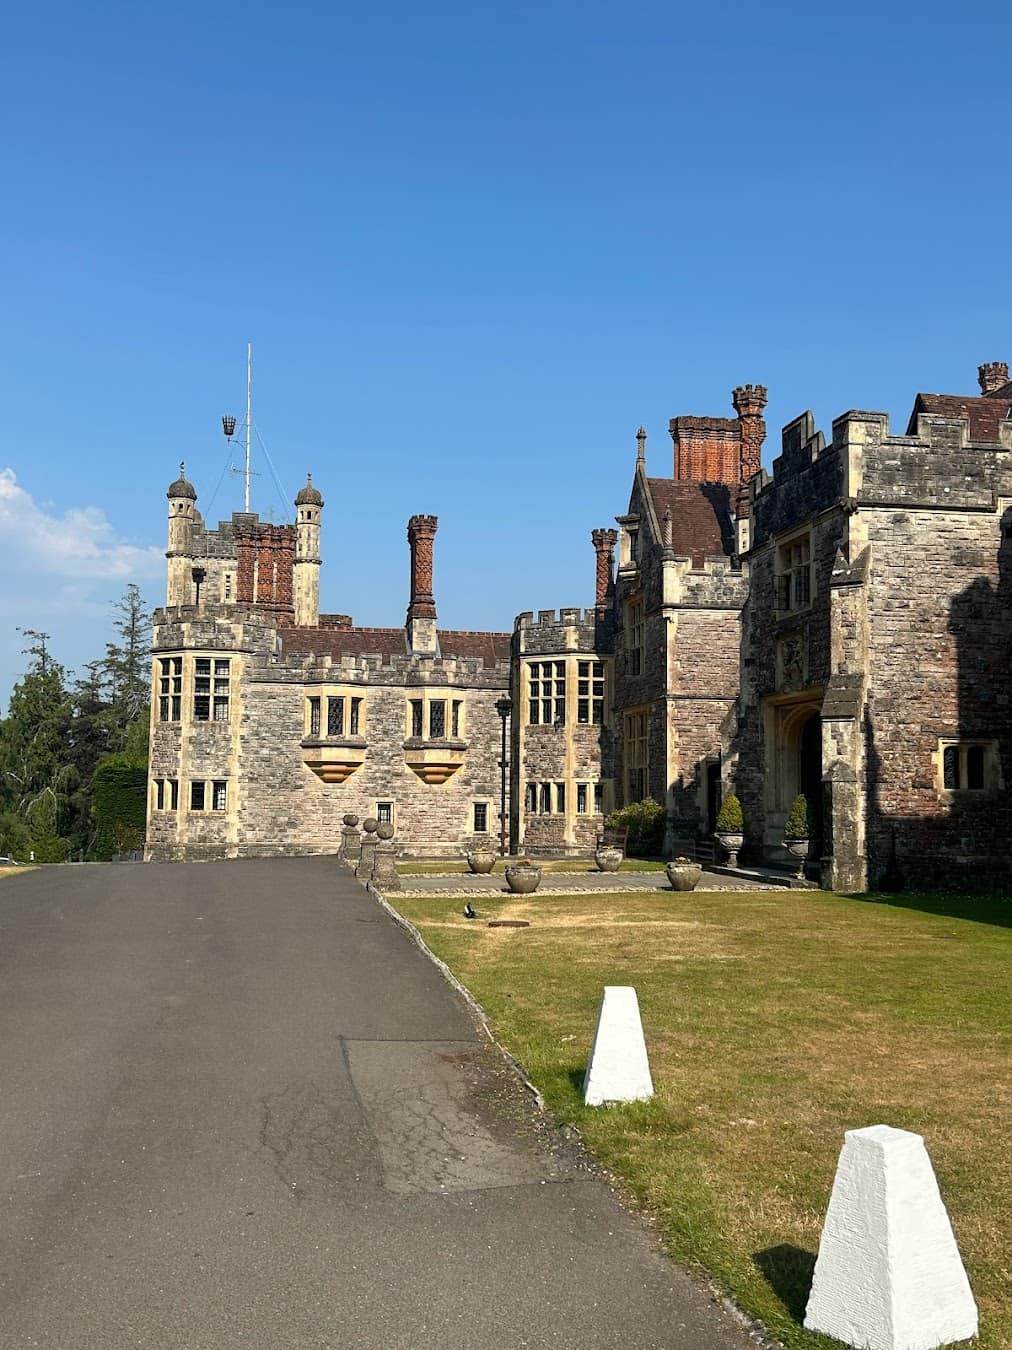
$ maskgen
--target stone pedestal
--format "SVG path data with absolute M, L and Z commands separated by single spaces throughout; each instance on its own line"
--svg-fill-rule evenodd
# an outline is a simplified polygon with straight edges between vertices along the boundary
M 644 1100 L 653 1097 L 653 1088 L 635 988 L 609 986 L 605 988 L 583 1088 L 586 1105 L 593 1106 L 616 1102 Z
M 882 1125 L 846 1132 L 820 1244 L 804 1325 L 809 1330 L 825 1333 L 861 1350 L 928 1350 L 975 1336 L 977 1331 L 977 1309 L 927 1152 L 920 1135 Z
M 355 872 L 356 877 L 365 880 L 372 880 L 375 859 L 377 821 L 372 818 L 367 818 L 363 823 L 363 835 L 361 839 L 359 860 Z
M 377 829 L 377 841 L 375 846 L 372 879 L 375 886 L 382 892 L 398 891 L 402 888 L 396 869 L 396 859 L 398 847 L 393 838 L 394 828 L 390 823 L 380 823 Z
M 359 820 L 357 815 L 349 813 L 344 816 L 341 842 L 338 854 L 339 858 L 354 865 L 358 862 L 361 850 L 361 834 L 357 827 Z

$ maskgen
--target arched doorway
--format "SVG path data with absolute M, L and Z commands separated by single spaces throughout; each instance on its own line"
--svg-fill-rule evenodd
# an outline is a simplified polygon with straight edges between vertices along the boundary
M 793 801 L 799 793 L 804 793 L 812 806 L 811 830 L 821 829 L 822 774 L 821 688 L 801 695 L 767 700 L 764 709 L 765 721 L 764 844 L 773 858 L 781 858 L 784 826 Z
M 821 716 L 814 712 L 803 724 L 799 740 L 799 769 L 798 778 L 801 793 L 808 799 L 809 821 L 813 846 L 809 852 L 813 857 L 817 854 L 822 831 L 822 737 Z

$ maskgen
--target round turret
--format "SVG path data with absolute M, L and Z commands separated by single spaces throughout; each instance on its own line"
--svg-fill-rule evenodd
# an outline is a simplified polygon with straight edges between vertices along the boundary
M 180 477 L 171 484 L 166 494 L 168 498 L 187 498 L 197 501 L 197 494 L 193 486 L 185 479 L 185 462 L 180 462 Z
M 302 506 L 311 505 L 321 507 L 324 505 L 322 496 L 318 489 L 312 485 L 312 474 L 307 474 L 307 483 L 298 493 L 295 499 L 295 506 Z

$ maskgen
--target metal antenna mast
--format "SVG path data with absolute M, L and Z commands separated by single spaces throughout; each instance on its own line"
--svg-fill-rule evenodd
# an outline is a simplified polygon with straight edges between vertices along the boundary
M 249 513 L 250 507 L 250 468 L 251 446 L 251 400 L 252 378 L 252 345 L 248 342 L 247 379 L 247 398 L 245 454 L 244 489 L 244 512 Z

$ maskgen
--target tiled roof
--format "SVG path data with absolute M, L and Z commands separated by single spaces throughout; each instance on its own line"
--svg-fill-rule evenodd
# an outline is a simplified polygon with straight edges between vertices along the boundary
M 310 627 L 289 627 L 281 630 L 284 655 L 305 654 L 329 656 L 337 662 L 344 656 L 380 656 L 385 664 L 393 657 L 405 657 L 408 653 L 405 628 L 369 628 L 325 629 Z M 438 630 L 440 654 L 445 658 L 479 658 L 489 667 L 500 661 L 509 661 L 511 635 L 502 633 Z
M 444 657 L 463 658 L 481 658 L 487 666 L 510 660 L 511 644 L 511 635 L 503 633 L 439 630 L 438 635 L 441 653 Z
M 647 482 L 663 537 L 665 512 L 670 508 L 672 549 L 676 556 L 690 556 L 694 567 L 702 567 L 704 559 L 732 553 L 731 510 L 730 490 L 725 484 L 649 478 Z
M 935 414 L 948 418 L 967 418 L 969 422 L 969 439 L 975 442 L 998 443 L 998 424 L 1008 417 L 1012 399 L 1007 392 L 1012 386 L 1008 385 L 986 397 L 980 397 L 923 393 L 917 394 L 906 435 L 916 435 L 916 421 L 919 413 Z

